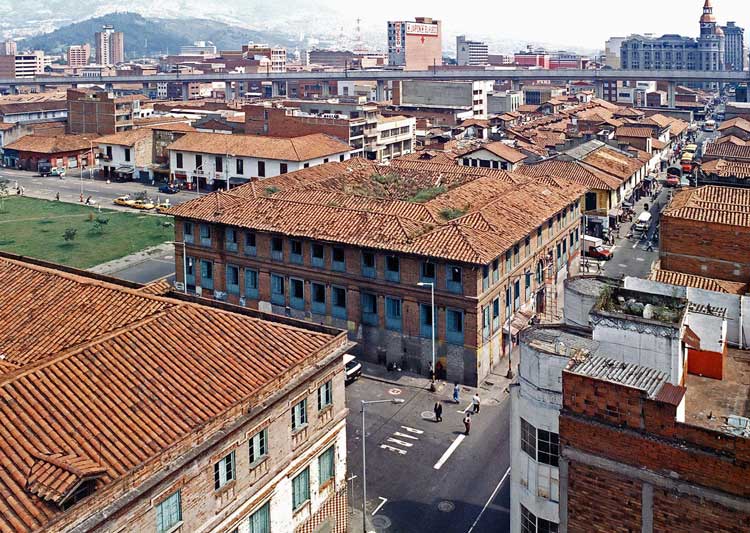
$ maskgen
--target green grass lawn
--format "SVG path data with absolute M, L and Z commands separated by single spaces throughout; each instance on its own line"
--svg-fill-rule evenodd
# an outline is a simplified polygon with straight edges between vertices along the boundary
M 81 268 L 88 268 L 144 249 L 174 239 L 173 218 L 110 210 L 97 211 L 94 207 L 15 196 L 11 196 L 5 199 L 3 207 L 0 211 L 0 250 Z M 69 229 L 76 230 L 74 239 L 66 241 L 64 236 Z

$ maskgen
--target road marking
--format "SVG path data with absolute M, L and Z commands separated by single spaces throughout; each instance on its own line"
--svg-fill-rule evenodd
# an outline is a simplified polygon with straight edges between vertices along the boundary
M 398 437 L 406 438 L 414 440 L 418 440 L 418 437 L 412 436 L 414 435 L 409 435 L 399 432 L 394 432 L 393 436 Z
M 418 434 L 423 434 L 424 432 L 423 430 L 415 429 L 416 428 L 411 428 L 407 426 L 403 426 L 403 425 L 400 427 L 408 432 Z
M 635 261 L 639 262 L 643 262 L 646 260 L 643 258 L 639 258 L 641 257 L 635 259 L 637 260 Z
M 470 528 L 467 533 L 471 533 L 475 528 L 486 510 L 509 475 L 511 469 L 509 467 L 503 476 L 491 495 L 487 501 L 474 522 Z
M 407 453 L 406 451 L 399 448 L 396 448 L 385 444 L 381 444 L 380 447 L 382 449 L 386 449 L 397 453 L 401 455 L 405 455 Z
M 464 439 L 465 439 L 466 435 L 460 434 L 454 441 L 439 460 L 434 466 L 433 469 L 439 470 L 443 465 L 447 461 Z
M 348 478 L 347 481 L 351 481 L 357 478 L 357 476 L 358 475 L 354 474 Z
M 388 437 L 387 442 L 392 442 L 400 445 L 406 447 L 412 447 L 413 443 L 408 442 L 401 440 L 393 438 L 389 438 Z
M 381 500 L 383 500 L 381 502 L 375 509 L 371 514 L 373 516 L 383 507 L 388 500 L 387 499 L 382 497 L 377 497 Z
M 469 402 L 469 403 L 465 409 L 456 411 L 459 413 L 465 413 L 472 409 L 472 402 Z

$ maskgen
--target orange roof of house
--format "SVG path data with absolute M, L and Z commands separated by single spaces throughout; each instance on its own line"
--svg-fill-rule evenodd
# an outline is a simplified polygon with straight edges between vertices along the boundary
M 722 122 L 720 126 L 718 127 L 718 131 L 723 131 L 735 127 L 744 131 L 750 132 L 750 121 L 747 120 L 741 117 L 738 117 Z
M 152 138 L 153 133 L 151 129 L 145 128 L 140 129 L 133 129 L 103 136 L 98 138 L 96 142 L 101 145 L 133 146 L 138 142 L 143 140 Z
M 237 156 L 252 157 L 288 161 L 304 161 L 349 152 L 351 149 L 349 145 L 325 134 L 313 134 L 291 138 L 280 138 L 251 135 L 233 134 L 199 133 L 187 133 L 166 147 L 170 150 L 221 155 L 231 154 Z
M 544 161 L 519 167 L 516 172 L 529 176 L 553 176 L 569 180 L 584 186 L 589 189 L 608 190 L 615 190 L 621 186 L 622 180 L 606 173 L 579 163 L 575 161 L 568 161 L 556 159 L 550 159 Z
M 527 155 L 504 143 L 499 141 L 485 144 L 463 154 L 464 155 L 468 155 L 481 150 L 486 150 L 495 155 L 511 163 L 517 163 L 527 158 Z
M 701 164 L 701 168 L 704 173 L 710 174 L 714 174 L 720 177 L 734 177 L 742 179 L 749 178 L 750 176 L 750 162 L 734 161 L 728 161 L 721 159 L 717 159 Z
M 712 223 L 734 226 L 750 227 L 750 189 L 712 185 L 682 190 L 676 193 L 672 200 L 662 213 L 662 217 L 676 218 L 701 222 Z
M 15 123 L 10 123 L 0 122 L 0 131 L 4 131 L 9 130 L 13 128 L 18 125 Z
M 139 482 L 129 478 L 136 470 L 141 477 L 162 469 L 162 453 L 172 446 L 179 452 L 183 439 L 200 429 L 220 429 L 223 414 L 247 402 L 258 405 L 301 369 L 348 345 L 344 334 L 282 318 L 267 320 L 265 315 L 247 310 L 228 311 L 208 305 L 150 295 L 70 269 L 60 270 L 46 264 L 34 264 L 0 253 L 0 349 L 5 361 L 19 366 L 0 375 L 3 402 L 0 411 L 0 530 L 25 532 L 46 530 L 45 524 L 65 513 L 59 505 L 72 485 L 83 479 L 94 479 L 97 494 L 109 502 L 131 491 Z M 103 487 L 111 488 L 107 493 L 97 493 Z
M 170 209 L 170 213 L 178 217 L 362 247 L 392 251 L 472 264 L 487 264 L 525 237 L 534 229 L 585 194 L 586 188 L 566 180 L 550 178 L 532 178 L 503 171 L 398 159 L 384 165 L 360 159 L 323 165 L 244 185 L 229 192 L 219 192 L 193 200 Z
M 90 150 L 92 141 L 95 145 L 98 141 L 98 135 L 94 134 L 88 136 L 84 135 L 67 135 L 45 136 L 32 134 L 20 138 L 4 147 L 5 149 L 44 154 L 52 154 Z
M 725 142 L 723 143 L 704 143 L 704 158 L 719 158 L 729 160 L 750 160 L 750 145 L 739 145 L 732 143 Z
M 646 138 L 650 138 L 653 134 L 653 130 L 648 127 L 640 127 L 636 125 L 627 125 L 616 128 L 615 133 L 615 137 Z
M 728 294 L 745 295 L 748 291 L 748 284 L 744 283 L 734 282 L 671 271 L 663 270 L 653 270 L 649 276 L 650 280 L 671 285 L 683 286 L 724 293 Z
M 631 157 L 607 146 L 603 146 L 584 157 L 581 161 L 585 164 L 607 173 L 611 174 L 621 179 L 627 179 L 644 166 L 643 159 L 636 157 Z M 651 157 L 649 153 L 646 159 L 647 160 Z M 637 151 L 642 154 L 643 152 Z

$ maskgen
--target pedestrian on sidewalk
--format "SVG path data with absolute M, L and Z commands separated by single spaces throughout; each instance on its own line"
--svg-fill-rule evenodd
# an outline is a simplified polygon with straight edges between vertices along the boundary
M 440 401 L 437 401 L 434 406 L 435 420 L 437 422 L 442 422 L 442 412 L 443 410 L 442 405 Z
M 459 399 L 460 392 L 460 388 L 458 382 L 455 382 L 455 384 L 453 392 L 453 400 L 456 404 L 460 403 L 460 397 Z
M 472 398 L 473 413 L 478 414 L 480 410 L 480 398 L 476 391 Z
M 653 241 L 649 240 L 647 244 L 646 251 L 651 252 L 655 251 L 654 250 L 654 248 Z
M 465 428 L 465 435 L 469 436 L 471 425 L 471 414 L 467 412 L 463 420 L 463 421 Z
M 56 192 L 55 199 L 56 201 L 60 201 L 60 197 L 59 192 Z

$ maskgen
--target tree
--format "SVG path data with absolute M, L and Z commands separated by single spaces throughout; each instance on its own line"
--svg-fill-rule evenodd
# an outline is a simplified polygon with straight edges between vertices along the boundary
M 68 243 L 72 243 L 73 240 L 75 240 L 77 233 L 77 229 L 73 228 L 67 228 L 64 233 L 63 237 L 67 244 Z

